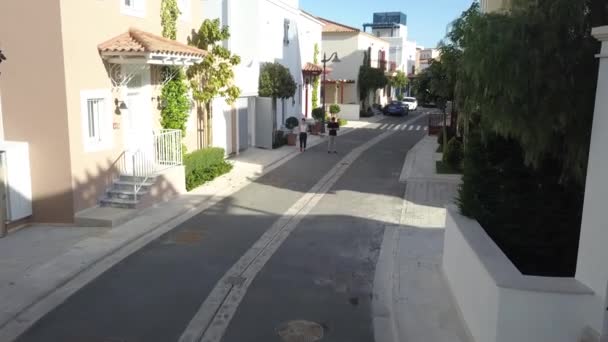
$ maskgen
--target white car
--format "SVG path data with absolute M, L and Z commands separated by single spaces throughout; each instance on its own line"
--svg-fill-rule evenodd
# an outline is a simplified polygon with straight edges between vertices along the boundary
M 403 102 L 404 105 L 407 106 L 410 111 L 413 111 L 417 109 L 418 105 L 416 98 L 412 97 L 404 97 L 402 102 Z

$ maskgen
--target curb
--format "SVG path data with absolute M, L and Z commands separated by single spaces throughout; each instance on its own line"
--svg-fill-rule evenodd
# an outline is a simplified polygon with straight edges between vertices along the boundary
M 394 225 L 385 227 L 384 235 L 376 267 L 373 285 L 372 317 L 375 342 L 399 342 L 395 319 L 394 308 L 394 278 L 395 264 L 399 235 L 399 225 Z

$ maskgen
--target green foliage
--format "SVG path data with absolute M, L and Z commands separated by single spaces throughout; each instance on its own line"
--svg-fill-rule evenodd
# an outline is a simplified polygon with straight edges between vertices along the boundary
M 177 38 L 177 21 L 181 13 L 178 7 L 177 0 L 162 0 L 161 5 L 161 18 L 162 36 L 174 40 Z
M 273 149 L 279 148 L 285 145 L 287 145 L 288 141 L 287 142 L 287 137 L 284 133 L 283 131 L 278 130 L 274 132 L 273 147 Z
M 367 52 L 364 52 L 364 58 L 363 63 L 360 67 L 358 77 L 358 84 L 360 100 L 364 105 L 367 101 L 370 92 L 379 89 L 384 88 L 388 83 L 388 79 L 385 74 L 381 69 L 371 67 L 369 62 L 370 60 Z
M 454 169 L 460 169 L 463 156 L 463 148 L 462 144 L 456 137 L 452 137 L 448 142 L 446 152 L 443 156 L 443 162 L 445 163 Z
M 312 117 L 317 121 L 322 121 L 325 115 L 325 112 L 323 108 L 321 107 L 317 107 L 312 110 Z
M 313 80 L 312 85 L 312 108 L 314 108 L 318 107 L 319 103 L 319 77 L 315 77 Z M 314 44 L 314 49 L 313 62 L 315 65 L 319 63 L 318 58 L 320 52 L 319 47 L 317 43 Z
M 176 76 L 163 87 L 161 93 L 161 101 L 164 105 L 161 111 L 161 126 L 165 129 L 177 129 L 182 130 L 182 134 L 185 135 L 186 124 L 191 110 L 191 104 L 188 95 L 188 87 L 185 82 L 183 74 L 180 71 Z
M 341 110 L 340 106 L 337 104 L 331 104 L 329 108 L 329 112 L 333 115 L 338 114 Z
M 437 174 L 462 174 L 462 170 L 459 166 L 459 168 L 455 168 L 446 163 L 442 161 L 436 161 L 436 170 Z
M 206 18 L 201 25 L 198 31 L 194 33 L 188 40 L 189 45 L 208 51 L 208 53 L 201 62 L 194 65 L 189 68 L 187 73 L 193 92 L 193 96 L 196 101 L 203 118 L 203 122 L 205 138 L 205 145 L 211 145 L 212 121 L 211 115 L 212 111 L 211 104 L 212 100 L 217 97 L 224 97 L 227 104 L 233 104 L 240 95 L 241 91 L 238 87 L 234 85 L 234 73 L 233 68 L 238 65 L 241 61 L 240 57 L 233 54 L 219 43 L 230 38 L 229 28 L 226 26 L 221 27 L 219 19 L 210 20 Z
M 479 129 L 474 129 L 468 134 L 464 160 L 463 182 L 459 190 L 458 203 L 463 214 L 475 218 L 521 272 L 525 274 L 552 276 L 573 276 L 576 268 L 576 260 L 584 194 L 579 187 L 572 183 L 560 183 L 560 171 L 556 162 L 544 161 L 538 170 L 525 165 L 522 148 L 515 140 L 503 138 L 496 134 L 486 134 L 483 138 Z
M 455 132 L 453 128 L 452 127 L 448 127 L 446 130 L 447 134 L 447 139 L 448 143 L 455 135 Z M 443 130 L 440 130 L 438 135 L 437 137 L 437 141 L 440 146 L 442 146 L 444 141 L 443 136 L 444 135 Z
M 339 117 L 338 122 L 340 126 L 344 126 L 349 123 L 348 122 L 346 119 L 340 118 Z
M 397 94 L 397 100 L 399 101 L 403 101 L 404 97 L 402 93 L 398 93 L 400 94 Z
M 186 188 L 189 191 L 205 183 L 214 179 L 219 176 L 228 172 L 232 169 L 232 165 L 224 159 L 224 150 L 220 148 L 206 148 L 186 155 L 184 159 L 184 162 L 186 174 Z
M 390 79 L 390 85 L 395 88 L 400 89 L 406 87 L 409 82 L 409 80 L 406 75 L 404 71 L 398 70 L 400 71 L 397 71 L 396 75 Z
M 259 95 L 263 97 L 271 97 L 275 99 L 286 99 L 294 96 L 297 88 L 297 86 L 288 68 L 279 63 L 275 62 L 276 63 L 266 63 L 262 64 L 259 79 Z
M 286 119 L 285 126 L 287 129 L 291 130 L 299 125 L 299 122 L 297 118 L 292 116 Z

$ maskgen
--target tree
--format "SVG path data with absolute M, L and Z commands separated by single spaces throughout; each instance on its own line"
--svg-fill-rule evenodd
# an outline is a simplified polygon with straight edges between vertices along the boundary
M 393 78 L 391 78 L 389 82 L 392 87 L 397 89 L 399 90 L 398 95 L 399 96 L 403 97 L 403 88 L 405 88 L 409 82 L 409 81 L 406 75 L 403 71 L 399 70 Z
M 313 78 L 312 89 L 312 108 L 317 108 L 319 104 L 319 77 L 317 76 Z M 318 57 L 320 52 L 319 47 L 317 43 L 314 44 L 314 48 L 313 63 L 316 65 L 318 62 Z
M 161 112 L 161 126 L 165 129 L 178 129 L 182 131 L 182 137 L 186 134 L 185 128 L 191 110 L 187 83 L 186 85 L 182 69 L 175 70 L 176 67 L 167 66 L 163 68 L 163 73 L 170 75 L 175 75 L 163 87 L 161 91 L 161 98 L 163 105 Z M 161 4 L 161 16 L 162 36 L 169 39 L 176 40 L 176 24 L 179 12 L 176 0 L 163 0 Z
M 360 99 L 362 105 L 365 109 L 367 103 L 370 92 L 385 87 L 388 83 L 388 79 L 384 73 L 381 69 L 371 67 L 371 61 L 368 52 L 364 52 L 363 63 L 360 67 L 358 77 L 358 84 Z
M 178 7 L 177 0 L 162 0 L 161 5 L 161 16 L 162 36 L 174 40 L 177 38 L 177 20 L 181 13 Z
M 232 105 L 240 95 L 241 91 L 234 83 L 234 73 L 233 68 L 239 64 L 241 60 L 239 56 L 233 54 L 218 43 L 230 38 L 229 28 L 225 26 L 221 27 L 219 19 L 206 19 L 201 25 L 198 31 L 189 38 L 189 44 L 198 48 L 208 51 L 208 53 L 201 62 L 190 67 L 187 73 L 193 92 L 193 96 L 196 101 L 199 115 L 203 120 L 203 146 L 208 146 L 212 144 L 212 100 L 217 97 L 224 97 L 227 104 Z
M 288 68 L 276 62 L 274 63 L 265 63 L 261 65 L 259 80 L 259 96 L 264 97 L 272 97 L 273 133 L 273 143 L 274 145 L 277 128 L 277 110 L 276 99 L 286 99 L 294 96 L 297 88 L 297 86 Z

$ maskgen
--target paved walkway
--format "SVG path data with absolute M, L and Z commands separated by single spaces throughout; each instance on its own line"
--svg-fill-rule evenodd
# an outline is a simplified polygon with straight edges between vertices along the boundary
M 399 341 L 418 342 L 472 342 L 461 320 L 443 276 L 441 267 L 446 211 L 444 206 L 455 200 L 460 177 L 439 175 L 435 171 L 435 160 L 439 159 L 435 152 L 437 145 L 436 138 L 427 136 L 416 145 L 408 154 L 399 181 L 407 183 L 403 203 L 400 224 L 387 228 L 377 270 L 375 284 L 379 300 L 375 308 L 379 316 L 376 320 L 377 335 L 376 342 L 395 342 Z
M 0 331 L 20 313 L 34 305 L 58 288 L 109 255 L 131 252 L 126 246 L 132 244 L 131 249 L 141 246 L 170 230 L 178 224 L 211 207 L 250 184 L 254 181 L 299 155 L 296 147 L 285 146 L 275 150 L 263 150 L 252 148 L 231 159 L 234 164 L 233 170 L 225 175 L 169 202 L 160 204 L 142 211 L 135 219 L 112 229 L 102 228 L 86 228 L 70 226 L 35 226 L 16 231 L 0 241 Z M 340 134 L 344 135 L 383 119 L 382 115 L 356 122 L 350 122 Z M 323 137 L 312 136 L 308 139 L 310 147 L 325 141 Z M 19 331 L 18 326 L 12 331 Z

